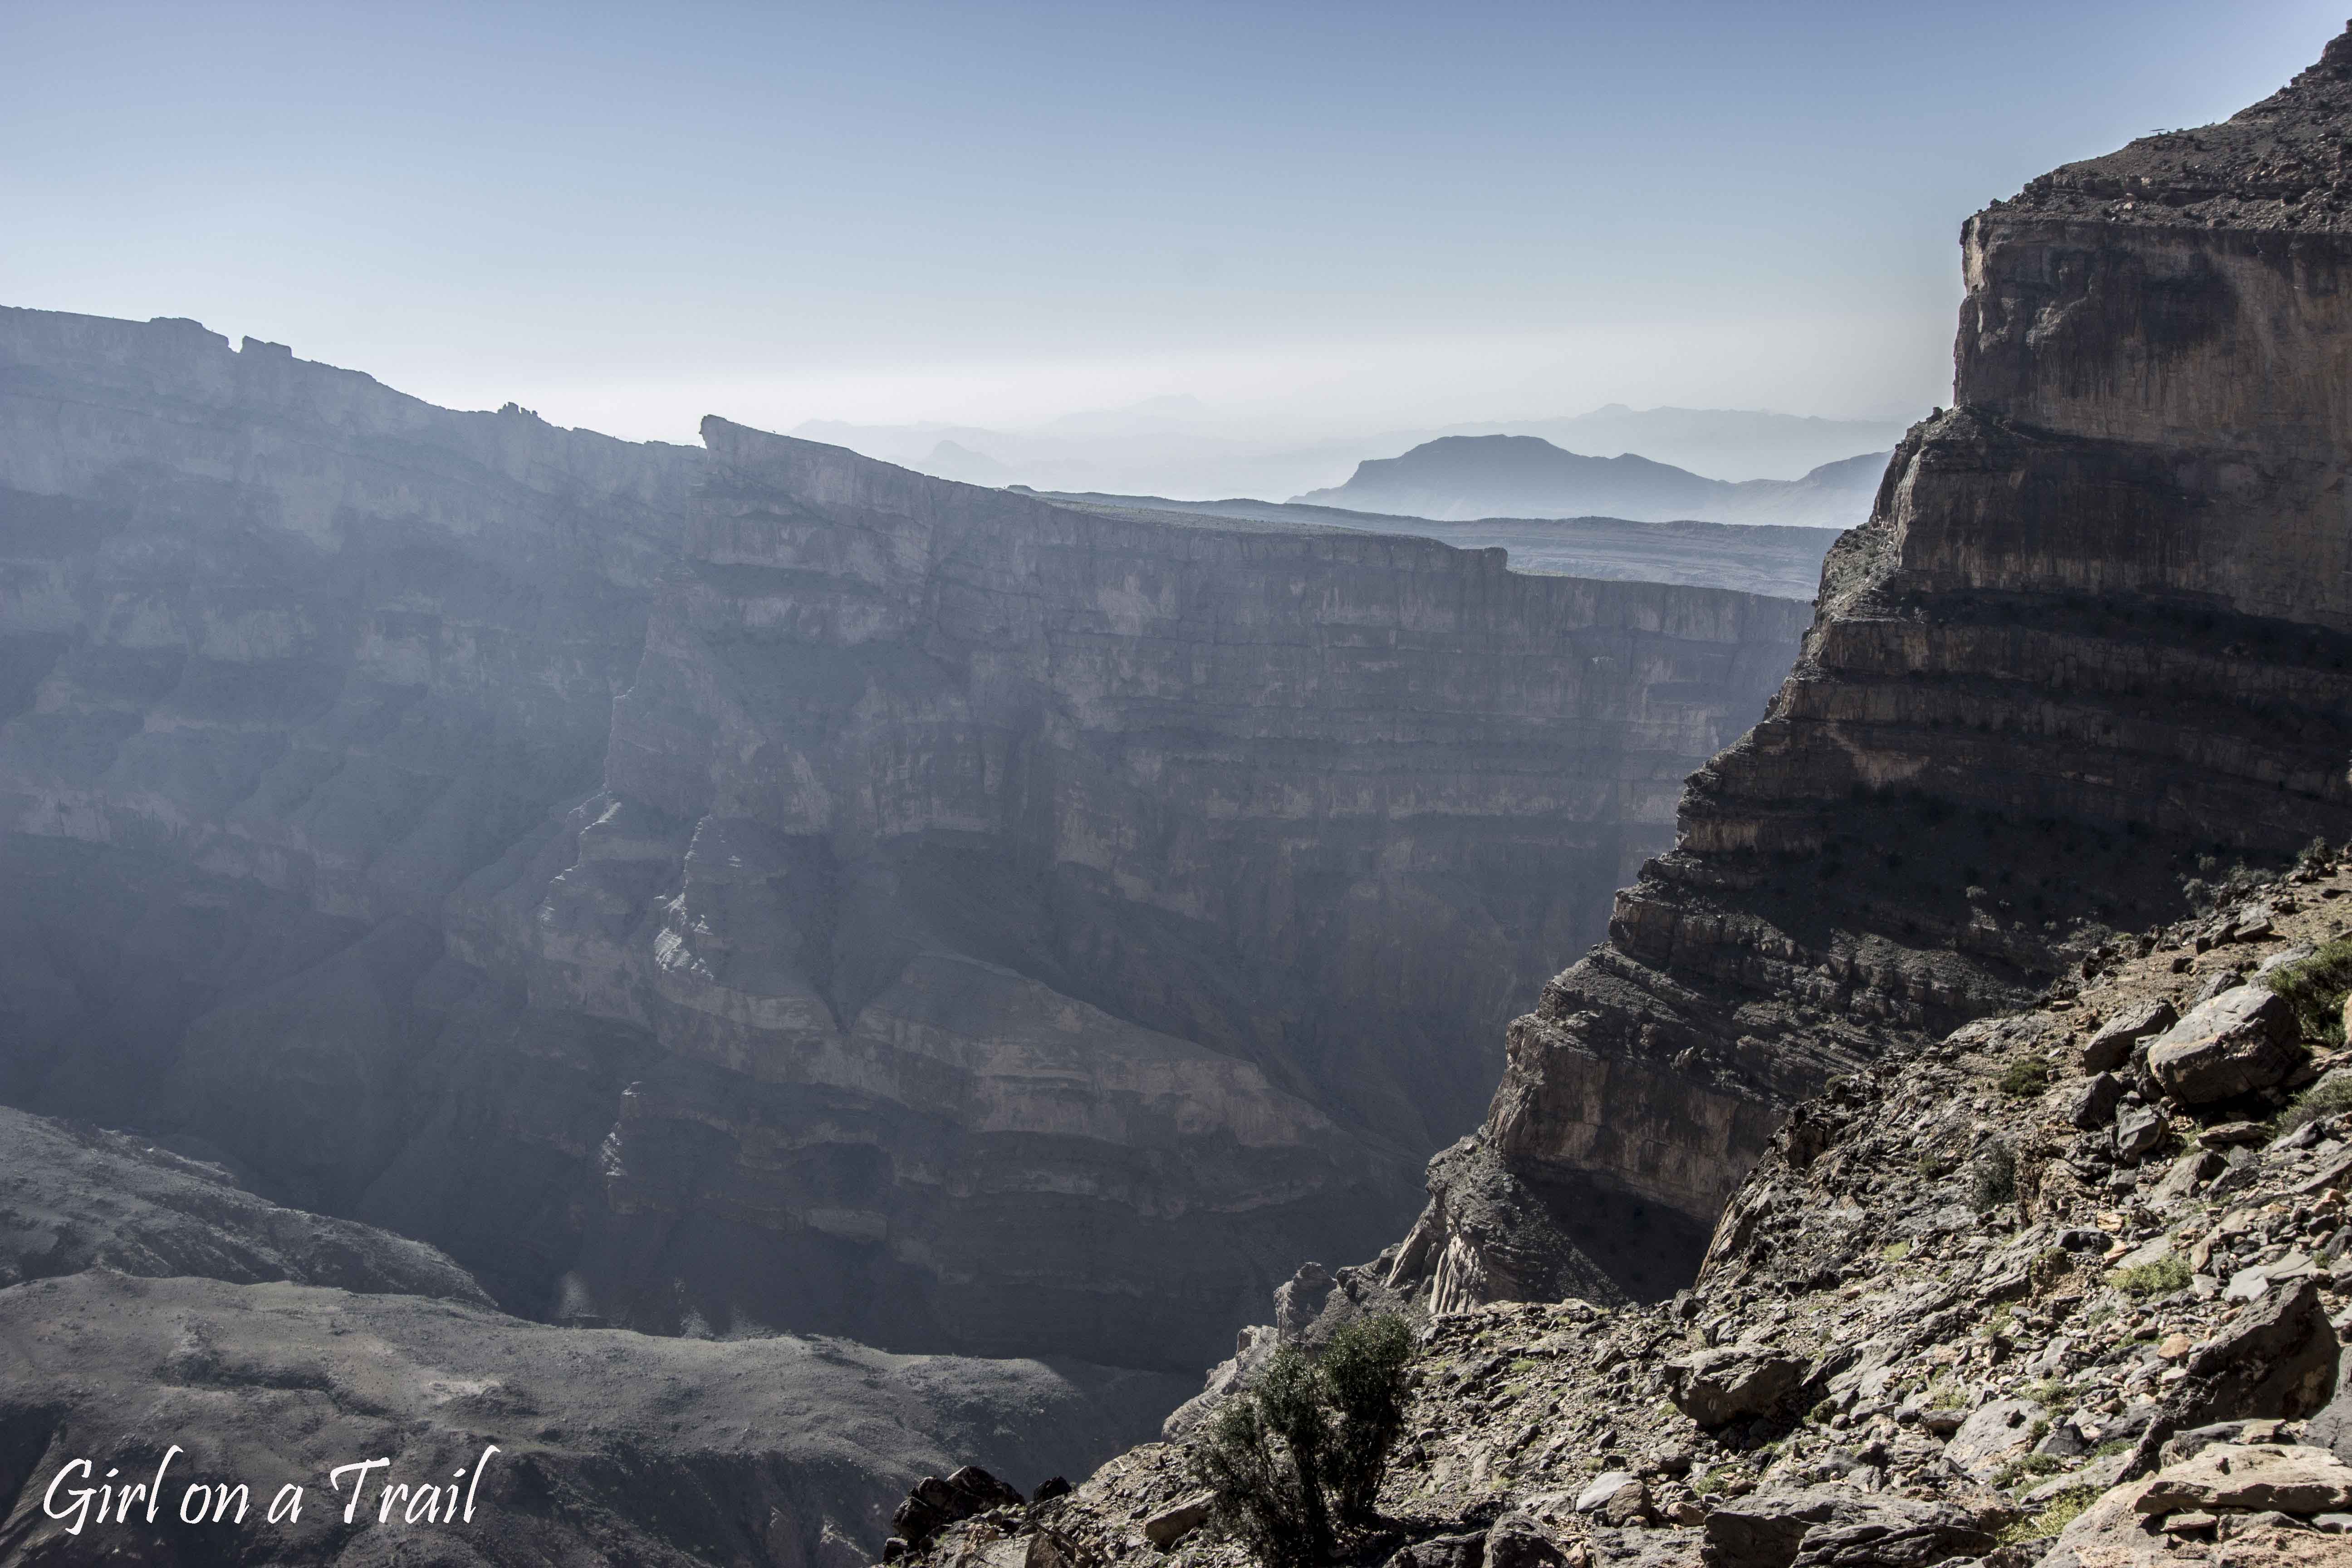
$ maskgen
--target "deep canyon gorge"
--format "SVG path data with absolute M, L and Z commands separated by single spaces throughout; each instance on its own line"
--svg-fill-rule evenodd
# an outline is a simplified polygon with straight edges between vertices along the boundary
M 908 1484 L 969 1461 L 1078 1490 L 920 1520 L 889 1552 L 928 1568 L 1101 1568 L 1128 1558 L 1230 1568 L 1183 1445 L 1272 1353 L 1372 1308 L 1408 1317 L 1421 1361 L 1373 1562 L 1406 1568 L 1881 1568 L 2044 1562 L 2059 1477 L 2090 1494 L 2195 1459 L 2170 1441 L 2321 1449 L 2351 1273 L 2347 1116 L 2286 1122 L 2290 1094 L 2352 1066 L 2331 1041 L 2229 1036 L 2212 1007 L 2284 1016 L 2259 978 L 2340 939 L 2352 844 L 2352 32 L 2284 91 L 2221 125 L 2158 134 L 2038 179 L 1967 221 L 1953 403 L 1910 428 L 1809 601 L 1718 583 L 1788 579 L 1811 530 L 1760 530 L 1709 577 L 1710 525 L 1480 519 L 1415 532 L 1320 508 L 981 489 L 711 416 L 697 447 L 624 443 L 508 408 L 461 414 L 200 324 L 0 309 L 0 1561 L 74 1562 L 37 1502 L 60 1456 L 203 1430 L 202 1465 L 262 1475 L 381 1449 L 413 1469 L 511 1444 L 478 1558 L 854 1566 L 873 1560 Z M 401 1548 L 328 1534 L 137 1538 L 146 1562 L 377 1561 Z M 2228 1046 L 2227 1092 L 2189 1094 L 2150 1058 Z M 2291 1396 L 2230 1391 L 2232 1363 L 2296 1367 Z M 2081 1551 L 2065 1568 L 2166 1563 Z
M 269 1197 L 435 1242 L 525 1317 L 673 1332 L 829 1331 L 895 1348 L 1197 1369 L 1312 1250 L 1371 1251 L 1412 1213 L 1425 1153 L 1475 1120 L 1500 1063 L 1492 1042 L 1559 954 L 1600 939 L 1607 891 L 1664 842 L 1682 777 L 1749 721 L 1792 653 L 1804 605 L 1723 590 L 1513 574 L 1498 551 L 1191 516 L 1108 516 L 943 481 L 711 419 L 701 449 L 626 445 L 507 412 L 456 415 L 250 340 L 240 352 L 192 322 L 129 323 L 12 310 L 0 317 L 0 512 L 5 521 L 5 1094 L 16 1105 L 142 1131 L 243 1172 Z

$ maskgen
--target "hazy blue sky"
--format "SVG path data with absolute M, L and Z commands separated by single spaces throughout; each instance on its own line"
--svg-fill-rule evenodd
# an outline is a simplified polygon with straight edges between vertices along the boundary
M 1612 4 L 565 5 L 106 4 L 0 0 L 0 302 L 126 316 L 187 315 L 463 406 L 520 399 L 560 422 L 683 439 L 706 410 L 778 426 L 809 416 L 1008 424 L 1180 391 L 1284 427 L 1551 416 L 1612 400 L 1910 416 L 1946 394 L 1961 217 L 2041 171 L 2158 128 L 2217 119 L 2280 86 L 2343 25 L 2343 3 Z

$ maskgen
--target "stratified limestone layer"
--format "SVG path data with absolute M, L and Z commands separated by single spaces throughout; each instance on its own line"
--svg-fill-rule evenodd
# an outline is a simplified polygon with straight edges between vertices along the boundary
M 1619 896 L 1608 943 L 1559 976 L 1508 1033 L 1508 1065 L 1478 1137 L 1530 1191 L 1612 1192 L 1660 1230 L 1654 1268 L 1695 1266 L 1696 1241 L 1794 1100 L 1896 1044 L 2015 1005 L 2064 977 L 2096 930 L 2169 917 L 2201 858 L 2277 861 L 2313 839 L 2352 833 L 2352 300 L 2344 137 L 2352 130 L 2352 41 L 2341 37 L 2288 89 L 2223 125 L 2158 138 L 2050 176 L 1966 225 L 1956 405 L 1915 427 L 1894 457 L 1870 521 L 1832 549 L 1804 653 L 1760 725 L 1690 781 L 1676 845 Z M 1464 1252 L 1437 1234 L 1408 1258 L 1442 1293 L 1461 1289 L 1437 1260 Z
M 552 429 L 522 410 L 456 415 L 250 340 L 240 353 L 197 326 L 0 311 L 0 1096 L 37 1108 L 194 1134 L 280 1198 L 434 1240 L 523 1312 L 681 1331 L 829 1331 L 896 1346 L 1197 1368 L 1216 1358 L 1273 1284 L 1327 1245 L 1372 1251 L 1411 1217 L 1419 1162 L 1475 1117 L 1499 1065 L 1491 1045 L 1557 952 L 1600 939 L 1609 889 L 1664 843 L 1678 781 L 1748 722 L 1793 654 L 1803 606 L 1719 590 L 1512 574 L 1498 552 L 1230 520 L 1110 517 L 924 477 L 713 419 L 702 452 Z

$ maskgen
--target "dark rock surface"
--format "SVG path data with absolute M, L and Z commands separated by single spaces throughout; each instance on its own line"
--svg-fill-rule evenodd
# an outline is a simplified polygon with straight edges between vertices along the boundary
M 1297 503 L 1443 520 L 1600 516 L 1643 521 L 1683 520 L 1833 529 L 1851 527 L 1866 517 L 1885 460 L 1884 453 L 1864 454 L 1823 465 L 1795 480 L 1718 481 L 1631 453 L 1607 458 L 1580 455 L 1532 436 L 1449 436 L 1422 444 L 1395 458 L 1363 460 L 1345 484 L 1296 497 Z
M 947 482 L 713 420 L 704 452 L 552 429 L 524 411 L 452 414 L 260 342 L 236 352 L 200 327 L 0 310 L 0 1100 L 204 1141 L 275 1199 L 430 1239 L 521 1314 L 688 1331 L 836 1331 L 906 1349 L 1069 1353 L 1196 1370 L 1309 1254 L 1368 1256 L 1405 1226 L 1422 1159 L 1474 1121 L 1499 1065 L 1492 1043 L 1558 952 L 1599 939 L 1606 891 L 1664 841 L 1678 779 L 1758 712 L 1794 646 L 1800 606 L 1718 590 L 1513 574 L 1497 552 L 1201 517 L 1123 519 Z
M 1551 982 L 1535 1013 L 1510 1026 L 1507 1069 L 1478 1137 L 1530 1188 L 1603 1189 L 1703 1229 L 1797 1100 L 1888 1049 L 2068 988 L 2115 958 L 2105 933 L 2190 913 L 2193 889 L 2238 859 L 2278 866 L 2314 838 L 2352 835 L 2352 538 L 2339 520 L 2352 444 L 2343 404 L 2352 313 L 2333 280 L 2352 258 L 2352 237 L 2308 214 L 2336 208 L 2332 174 L 2298 206 L 2262 194 L 2280 159 L 2333 170 L 2352 120 L 2352 47 L 2340 40 L 2289 89 L 2226 124 L 2056 174 L 1968 222 L 1955 405 L 1916 426 L 1888 465 L 1871 519 L 1832 550 L 1804 653 L 1762 722 L 1691 779 L 1675 846 L 1618 897 L 1608 942 Z M 2255 1046 L 2213 1049 L 2212 1094 L 2263 1090 L 2287 1064 Z M 2111 163 L 2140 181 L 2130 212 L 2066 197 Z M 1466 1246 L 1425 1247 L 1423 1289 L 1455 1291 L 1444 1270 L 1475 1271 Z
M 465 1270 L 432 1247 L 357 1224 L 278 1206 L 246 1190 L 218 1165 L 191 1159 L 123 1134 L 0 1108 L 0 1287 L 100 1268 L 142 1277 L 198 1276 L 236 1283 L 282 1281 L 362 1292 L 433 1297 L 488 1308 L 491 1300 Z

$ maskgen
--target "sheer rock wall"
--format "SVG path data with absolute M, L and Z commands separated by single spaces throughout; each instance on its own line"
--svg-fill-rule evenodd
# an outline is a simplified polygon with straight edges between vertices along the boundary
M 1675 846 L 1618 896 L 1608 943 L 1560 974 L 1508 1032 L 1508 1063 L 1469 1163 L 1497 1163 L 1557 1213 L 1617 1205 L 1607 1237 L 1637 1291 L 1682 1283 L 1718 1209 L 1795 1100 L 1895 1044 L 2014 1006 L 2074 973 L 2099 931 L 2179 914 L 2182 878 L 2240 859 L 2276 863 L 2315 837 L 2352 833 L 2352 305 L 2345 132 L 2352 113 L 2352 41 L 2340 37 L 2291 88 L 2221 125 L 2158 137 L 2042 178 L 1967 223 L 1954 405 L 1914 427 L 1890 463 L 1870 521 L 1833 547 L 1800 661 L 1757 728 L 1691 779 Z M 1481 1274 L 1441 1192 L 1391 1274 L 1396 1284 Z
M 1501 555 L 1392 537 L 1102 516 L 945 481 L 712 420 L 701 451 L 554 430 L 523 410 L 457 415 L 250 340 L 239 353 L 200 327 L 0 311 L 0 858 L 1 1094 L 18 1104 L 169 1132 L 282 1199 L 433 1240 L 525 1313 L 682 1331 L 834 1331 L 897 1347 L 1194 1368 L 1214 1358 L 1269 1287 L 1331 1238 L 1370 1251 L 1410 1217 L 1420 1159 L 1475 1117 L 1498 1067 L 1490 1045 L 1554 953 L 1599 939 L 1607 890 L 1664 842 L 1679 779 L 1748 722 L 1792 655 L 1803 606 L 1718 590 L 1512 574 Z

